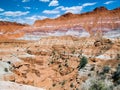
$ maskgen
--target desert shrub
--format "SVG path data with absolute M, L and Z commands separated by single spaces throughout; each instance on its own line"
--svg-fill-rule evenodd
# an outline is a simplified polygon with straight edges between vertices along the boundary
M 76 53 L 75 52 L 75 50 L 72 50 L 72 54 Z
M 103 68 L 103 72 L 106 73 L 108 73 L 110 69 L 110 67 L 108 66 L 104 66 Z
M 27 50 L 28 55 L 29 54 L 31 54 L 33 53 L 29 50 Z
M 62 87 L 64 85 L 66 81 L 64 79 L 61 83 Z
M 71 83 L 70 86 L 72 89 L 74 87 L 73 83 Z
M 79 90 L 77 87 L 76 90 Z
M 54 82 L 52 86 L 55 87 L 56 85 Z
M 109 73 L 110 69 L 110 67 L 108 66 L 104 66 L 101 72 L 97 73 L 100 78 L 104 80 L 106 77 L 106 73 Z
M 66 62 L 65 66 L 68 67 L 68 64 Z
M 118 67 L 117 67 L 115 72 L 113 73 L 112 78 L 115 84 L 116 85 L 120 85 L 120 65 L 119 63 Z
M 62 67 L 61 63 L 59 66 L 58 64 L 58 68 L 61 68 Z
M 110 80 L 106 79 L 102 80 L 98 77 L 92 77 L 94 78 L 90 78 L 86 80 L 86 81 L 82 83 L 80 88 L 82 88 L 79 90 L 113 90 L 114 86 L 112 82 Z
M 91 84 L 90 88 L 88 89 L 91 90 L 111 90 L 113 89 L 109 86 L 109 87 L 105 85 L 104 81 L 100 80 L 94 80 L 96 81 L 92 81 Z M 111 89 L 110 89 L 110 88 L 111 88 Z
M 88 62 L 87 58 L 84 56 L 83 56 L 80 61 L 80 64 L 78 66 L 78 70 L 79 70 L 85 67 Z
M 2 61 L 2 58 L 0 58 L 0 61 Z
M 8 72 L 8 68 L 4 68 L 4 71 L 7 72 Z
M 120 54 L 117 54 L 116 59 L 116 60 L 120 60 Z
M 55 62 L 53 61 L 49 62 L 52 64 Z

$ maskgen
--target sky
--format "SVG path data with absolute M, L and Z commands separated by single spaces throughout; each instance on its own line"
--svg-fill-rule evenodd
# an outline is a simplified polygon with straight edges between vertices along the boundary
M 55 18 L 59 17 L 59 16 L 69 12 L 76 14 L 78 14 L 86 12 L 91 11 L 95 8 L 97 7 L 104 6 L 110 10 L 114 9 L 115 8 L 120 7 L 120 1 L 118 0 L 0 0 L 0 21 L 6 21 L 22 23 L 33 24 L 35 20 L 41 20 L 47 18 Z

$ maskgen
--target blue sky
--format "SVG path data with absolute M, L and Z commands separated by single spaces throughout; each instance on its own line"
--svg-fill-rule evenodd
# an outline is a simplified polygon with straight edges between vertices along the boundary
M 47 18 L 54 18 L 59 17 L 59 16 L 68 12 L 70 12 L 76 14 L 77 14 L 93 10 L 95 8 L 100 6 L 104 6 L 108 8 L 109 9 L 113 9 L 119 7 L 120 7 L 120 3 L 119 0 L 0 0 L 0 21 L 7 21 L 23 23 L 33 24 L 35 20 L 39 20 Z

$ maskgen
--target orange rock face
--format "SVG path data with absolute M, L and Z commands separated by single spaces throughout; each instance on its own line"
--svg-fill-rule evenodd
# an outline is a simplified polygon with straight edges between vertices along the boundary
M 20 30 L 24 27 L 28 25 L 26 25 L 14 22 L 12 22 L 0 21 L 0 31 L 1 35 L 0 33 L 0 38 L 13 39 L 20 37 L 22 37 L 24 34 L 24 32 Z
M 35 21 L 34 26 L 37 27 L 42 27 L 44 29 L 50 31 L 48 30 L 53 30 L 63 28 L 69 28 L 74 26 L 79 25 L 83 27 L 88 31 L 89 31 L 89 32 L 95 28 L 99 28 L 101 27 L 114 29 L 116 28 L 120 28 L 120 8 L 117 8 L 113 10 L 109 10 L 104 7 L 98 7 L 100 8 L 95 8 L 92 12 L 88 12 L 80 14 L 76 14 L 68 13 L 61 16 L 55 19 L 49 19 L 39 20 Z
M 119 46 L 119 42 L 115 42 L 115 43 L 109 39 L 102 38 L 101 40 L 96 40 L 96 39 L 92 37 L 86 38 L 81 38 L 70 36 L 63 36 L 59 37 L 55 36 L 57 37 L 50 37 L 42 38 L 41 40 L 32 42 L 27 42 L 23 44 L 22 42 L 14 41 L 16 43 L 10 42 L 4 45 L 4 42 L 0 44 L 0 50 L 5 53 L 4 55 L 0 52 L 0 56 L 4 62 L 6 62 L 10 64 L 12 68 L 10 70 L 12 73 L 10 75 L 6 75 L 4 76 L 4 80 L 8 80 L 14 82 L 22 84 L 30 85 L 38 87 L 45 88 L 48 90 L 62 90 L 67 89 L 65 90 L 70 90 L 77 89 L 75 88 L 81 89 L 82 83 L 85 83 L 88 79 L 92 78 L 103 70 L 102 68 L 107 65 L 107 66 L 111 67 L 111 72 L 115 72 L 115 67 L 120 63 L 119 58 L 119 50 L 120 50 Z M 80 69 L 80 71 L 78 71 L 78 66 L 82 63 L 81 59 L 83 56 L 87 57 L 88 62 L 84 68 Z M 48 43 L 39 43 L 42 42 L 47 42 L 52 42 L 52 44 Z M 53 41 L 57 39 L 60 42 L 55 42 Z M 9 48 L 13 48 L 10 52 Z M 113 56 L 109 58 L 108 56 L 111 56 L 112 54 Z M 61 43 L 63 39 L 64 43 Z M 107 73 L 111 75 L 113 74 L 109 73 Z M 9 69 L 5 70 L 7 71 L 8 70 L 9 72 Z M 19 59 L 19 61 L 16 60 Z M 108 55 L 107 57 L 105 56 Z

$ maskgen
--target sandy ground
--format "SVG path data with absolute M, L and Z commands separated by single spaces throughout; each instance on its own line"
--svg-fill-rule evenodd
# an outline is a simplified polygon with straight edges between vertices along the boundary
M 7 81 L 0 81 L 0 90 L 46 90 L 44 89 L 35 87 L 28 85 L 24 85 L 11 82 Z

